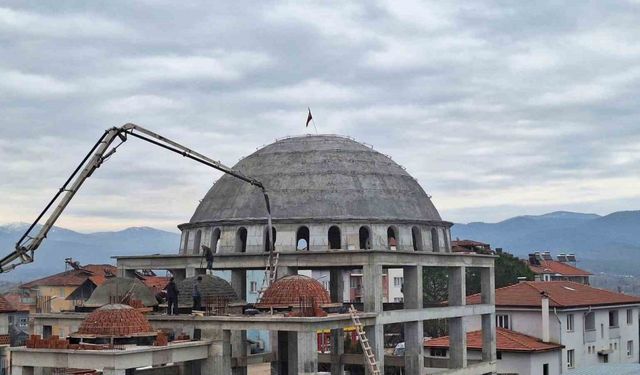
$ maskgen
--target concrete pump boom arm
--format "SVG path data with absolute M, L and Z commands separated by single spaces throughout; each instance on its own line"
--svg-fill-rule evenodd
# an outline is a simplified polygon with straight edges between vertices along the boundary
M 269 229 L 268 233 L 271 238 L 271 216 L 269 198 L 262 183 L 250 177 L 244 175 L 224 165 L 158 134 L 134 124 L 128 123 L 120 127 L 116 127 L 106 130 L 67 180 L 36 219 L 17 242 L 14 250 L 0 260 L 0 273 L 9 271 L 20 265 L 33 262 L 34 254 L 55 223 L 82 185 L 103 162 L 116 152 L 117 148 L 126 141 L 128 136 L 132 136 L 169 150 L 235 177 L 261 189 L 265 199 Z M 42 218 L 57 201 L 60 201 L 35 236 L 31 236 L 31 233 Z M 120 143 L 110 148 L 115 140 L 120 140 Z M 269 239 L 270 245 L 273 240 Z

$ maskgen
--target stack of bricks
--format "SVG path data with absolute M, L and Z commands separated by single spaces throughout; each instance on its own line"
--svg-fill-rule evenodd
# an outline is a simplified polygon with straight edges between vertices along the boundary
M 10 343 L 10 335 L 6 334 L 8 335 L 0 335 L 0 345 L 9 345 Z
M 65 339 L 61 339 L 57 336 L 52 336 L 48 338 L 44 339 L 39 335 L 31 335 L 28 340 L 26 344 L 27 348 L 48 349 L 69 349 L 69 341 Z
M 168 338 L 167 334 L 161 331 L 159 331 L 155 341 L 154 342 L 154 346 L 167 346 L 168 344 Z

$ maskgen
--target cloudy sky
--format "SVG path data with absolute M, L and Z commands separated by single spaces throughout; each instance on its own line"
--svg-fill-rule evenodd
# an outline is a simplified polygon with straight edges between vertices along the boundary
M 534 1 L 472 2 L 462 5 L 451 2 L 256 2 L 130 1 L 84 2 L 2 1 L 0 15 L 0 223 L 32 220 L 105 128 L 135 121 L 232 166 L 241 157 L 281 136 L 305 134 L 306 107 L 311 106 L 319 132 L 349 135 L 391 156 L 417 178 L 432 198 L 445 219 L 458 222 L 495 221 L 519 214 L 536 214 L 557 210 L 603 213 L 640 207 L 640 42 L 640 2 Z M 145 225 L 174 230 L 176 224 L 187 221 L 200 199 L 219 175 L 174 155 L 133 140 L 124 145 L 87 183 L 58 224 L 79 231 L 106 230 Z

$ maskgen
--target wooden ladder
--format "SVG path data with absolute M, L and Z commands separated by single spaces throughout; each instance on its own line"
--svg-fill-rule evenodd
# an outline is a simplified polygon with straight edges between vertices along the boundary
M 368 340 L 362 324 L 358 315 L 358 310 L 351 304 L 349 311 L 351 318 L 356 329 L 361 346 L 363 350 L 364 355 L 370 370 L 373 375 L 381 375 L 375 356 L 372 350 Z
M 263 294 L 269 286 L 275 282 L 277 275 L 277 269 L 280 253 L 275 251 L 269 255 L 266 268 L 265 269 L 265 277 L 264 275 L 262 286 L 258 293 L 258 297 L 257 301 L 259 302 L 261 299 Z

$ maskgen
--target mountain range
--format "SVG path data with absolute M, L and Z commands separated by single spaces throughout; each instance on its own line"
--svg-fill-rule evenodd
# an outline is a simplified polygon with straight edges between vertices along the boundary
M 0 280 L 13 282 L 26 281 L 65 270 L 65 258 L 72 258 L 83 264 L 99 264 L 108 263 L 115 264 L 115 260 L 110 257 L 116 255 L 129 255 L 136 254 L 143 255 L 159 253 L 178 253 L 180 238 L 179 234 L 146 227 L 134 227 L 112 232 L 81 233 L 54 226 L 35 254 L 35 262 L 21 266 L 10 272 L 0 275 Z M 26 223 L 19 223 L 0 226 L 0 251 L 3 256 L 11 251 L 15 246 L 16 242 L 28 227 Z
M 535 251 L 551 251 L 554 256 L 562 252 L 576 254 L 579 267 L 597 273 L 640 276 L 640 211 L 622 211 L 603 216 L 592 214 L 559 211 L 537 216 L 519 216 L 495 223 L 474 222 L 466 224 L 455 224 L 452 228 L 452 238 L 469 239 L 489 243 L 495 248 L 501 248 L 523 258 Z M 66 269 L 64 259 L 70 257 L 82 264 L 93 263 L 114 263 L 113 255 L 169 253 L 178 253 L 180 234 L 147 227 L 135 227 L 112 232 L 81 233 L 55 226 L 35 255 L 37 261 L 0 276 L 0 281 L 26 281 Z M 8 254 L 28 225 L 21 223 L 0 226 L 0 255 Z
M 496 223 L 473 222 L 466 224 L 455 224 L 451 230 L 453 239 L 471 239 L 492 244 L 492 248 L 501 248 L 523 258 L 535 251 L 551 251 L 554 256 L 562 252 L 576 254 L 579 267 L 595 273 L 602 272 L 619 275 L 624 274 L 640 276 L 640 211 L 622 211 L 603 216 L 592 214 L 559 211 L 537 216 L 518 216 Z

